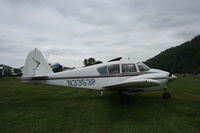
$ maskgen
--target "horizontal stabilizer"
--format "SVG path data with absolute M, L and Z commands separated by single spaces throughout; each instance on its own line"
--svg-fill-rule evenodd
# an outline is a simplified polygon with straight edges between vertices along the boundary
M 116 84 L 104 87 L 104 88 L 109 89 L 123 89 L 128 88 L 126 89 L 131 88 L 139 88 L 152 87 L 156 87 L 160 85 L 160 82 L 156 80 L 148 79 L 141 79 L 137 80 L 134 80 L 130 81 L 132 80 L 127 80 Z
M 121 57 L 120 57 L 113 59 L 108 61 L 108 62 L 119 61 L 123 58 Z
M 22 83 L 23 82 L 26 82 L 34 80 L 45 80 L 49 77 L 47 76 L 25 76 L 21 78 Z

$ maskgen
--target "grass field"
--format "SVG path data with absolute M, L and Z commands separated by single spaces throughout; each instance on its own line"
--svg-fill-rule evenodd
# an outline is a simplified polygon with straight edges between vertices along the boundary
M 105 92 L 102 97 L 98 91 L 92 91 L 80 89 L 42 85 L 37 85 L 29 83 L 22 83 L 17 79 L 13 77 L 5 77 L 0 79 L 0 133 L 138 133 L 175 133 L 173 132 L 182 133 L 200 133 L 200 77 L 181 77 L 174 82 L 169 84 L 169 91 L 172 95 L 172 99 L 166 100 L 161 99 L 162 90 L 149 92 L 139 93 L 131 97 L 131 104 L 124 105 L 119 103 L 118 97 L 116 92 Z

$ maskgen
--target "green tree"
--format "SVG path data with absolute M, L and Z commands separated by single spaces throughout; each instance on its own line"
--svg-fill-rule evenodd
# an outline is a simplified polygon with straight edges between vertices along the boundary
M 89 66 L 102 63 L 102 61 L 96 61 L 95 58 L 89 57 L 91 58 L 85 59 L 84 59 L 83 63 L 85 67 L 88 66 Z

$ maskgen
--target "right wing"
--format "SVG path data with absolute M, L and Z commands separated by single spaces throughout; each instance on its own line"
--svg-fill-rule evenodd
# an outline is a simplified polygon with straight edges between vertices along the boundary
M 140 79 L 136 80 L 129 80 L 117 83 L 118 84 L 115 84 L 103 87 L 106 89 L 124 89 L 128 88 L 126 89 L 131 88 L 139 88 L 152 87 L 156 87 L 160 85 L 160 82 L 156 80 L 148 79 Z

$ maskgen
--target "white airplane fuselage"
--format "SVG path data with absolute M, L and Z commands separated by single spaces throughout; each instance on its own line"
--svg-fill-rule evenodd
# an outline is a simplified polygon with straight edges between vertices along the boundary
M 164 89 L 163 98 L 167 98 L 171 97 L 167 91 L 167 83 L 176 79 L 176 76 L 168 72 L 160 70 L 155 69 L 151 69 L 143 63 L 139 62 L 135 63 L 131 61 L 112 60 L 109 62 L 81 68 L 72 70 L 65 71 L 54 73 L 49 65 L 44 58 L 42 54 L 39 50 L 35 49 L 28 54 L 25 64 L 22 78 L 22 82 L 31 82 L 51 85 L 64 86 L 68 87 L 81 88 L 97 90 L 116 90 L 121 93 L 122 92 L 135 93 L 133 92 L 142 91 Z
M 46 84 L 53 85 L 70 87 L 81 88 L 91 89 L 98 90 L 102 90 L 106 89 L 103 87 L 108 86 L 110 86 L 121 82 L 138 80 L 145 79 L 151 79 L 159 81 L 160 85 L 159 86 L 147 87 L 129 87 L 124 90 L 128 90 L 139 91 L 156 90 L 161 89 L 165 87 L 170 79 L 169 78 L 169 73 L 161 70 L 155 69 L 150 69 L 146 71 L 140 71 L 137 64 L 138 63 L 128 62 L 114 61 L 116 62 L 112 62 L 101 64 L 85 67 L 77 69 L 71 70 L 55 73 L 48 75 L 48 78 L 44 79 L 40 79 L 32 80 L 31 82 Z M 106 74 L 101 75 L 97 70 L 98 68 L 106 66 L 109 68 L 109 67 L 113 65 L 119 65 L 119 69 L 120 69 L 119 73 L 109 74 L 109 72 Z M 126 73 L 122 72 L 122 64 L 134 64 L 136 68 L 136 72 L 130 72 Z

